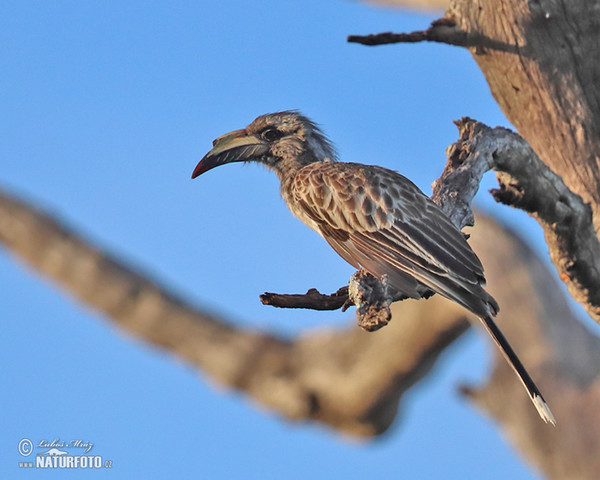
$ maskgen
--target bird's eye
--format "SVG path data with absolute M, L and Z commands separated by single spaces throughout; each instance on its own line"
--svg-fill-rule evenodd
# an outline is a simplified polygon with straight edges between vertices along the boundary
M 269 142 L 273 142 L 279 139 L 283 136 L 283 133 L 275 128 L 268 128 L 264 130 L 263 130 L 261 134 L 261 135 L 265 140 Z

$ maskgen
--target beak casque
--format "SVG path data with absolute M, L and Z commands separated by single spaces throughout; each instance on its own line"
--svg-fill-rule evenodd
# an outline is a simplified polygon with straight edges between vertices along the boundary
M 250 160 L 259 154 L 264 153 L 264 149 L 267 148 L 261 140 L 253 135 L 248 135 L 245 129 L 241 129 L 223 135 L 213 141 L 213 149 L 207 153 L 197 165 L 192 175 L 192 179 L 213 168 L 228 163 Z

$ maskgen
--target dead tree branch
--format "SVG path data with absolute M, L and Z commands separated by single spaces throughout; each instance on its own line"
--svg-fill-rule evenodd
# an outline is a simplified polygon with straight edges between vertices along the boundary
M 348 287 L 342 287 L 335 292 L 329 295 L 320 293 L 317 289 L 313 288 L 309 289 L 306 294 L 282 294 L 267 292 L 260 295 L 261 302 L 265 305 L 270 305 L 279 308 L 295 308 L 319 310 L 336 310 L 344 307 L 348 299 Z
M 491 169 L 496 171 L 500 188 L 491 192 L 497 201 L 525 211 L 535 218 L 542 227 L 552 260 L 561 278 L 566 284 L 572 297 L 581 304 L 595 321 L 600 323 L 600 246 L 593 224 L 591 207 L 570 190 L 559 176 L 552 172 L 538 157 L 525 140 L 510 130 L 498 127 L 493 129 L 473 120 L 466 118 L 457 123 L 461 138 L 448 149 L 448 161 L 443 174 L 434 186 L 434 197 L 443 203 L 452 198 L 452 205 L 447 208 L 468 216 L 471 208 L 462 198 L 465 190 L 472 190 L 480 182 L 482 174 Z
M 472 47 L 481 50 L 488 49 L 516 53 L 518 49 L 517 46 L 502 42 L 498 42 L 474 32 L 467 32 L 458 27 L 452 18 L 443 17 L 431 23 L 428 29 L 421 31 L 416 31 L 408 33 L 401 33 L 385 32 L 377 34 L 361 35 L 351 35 L 346 38 L 349 43 L 355 43 L 367 46 L 375 46 L 402 43 L 435 42 L 449 45 L 465 47 Z
M 414 43 L 426 41 L 436 42 L 459 46 L 470 46 L 474 44 L 475 38 L 471 37 L 465 32 L 457 28 L 455 23 L 451 20 L 445 19 L 441 19 L 432 23 L 430 27 L 426 30 L 407 33 L 401 33 L 385 32 L 377 34 L 361 35 L 351 35 L 346 38 L 349 43 L 356 43 L 367 46 L 375 46 L 399 43 Z

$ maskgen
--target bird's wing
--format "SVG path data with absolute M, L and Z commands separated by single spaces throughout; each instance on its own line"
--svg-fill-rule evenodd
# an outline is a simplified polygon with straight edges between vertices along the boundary
M 391 285 L 396 289 L 418 299 L 417 287 L 419 283 L 464 305 L 464 301 L 454 298 L 464 290 L 467 295 L 472 288 L 478 293 L 481 289 L 480 284 L 484 281 L 482 265 L 462 235 L 441 210 L 410 181 L 396 172 L 379 167 L 337 162 L 320 162 L 305 167 L 296 175 L 292 188 L 295 201 L 304 215 L 296 212 L 301 219 L 309 219 L 310 223 L 318 225 L 319 232 L 344 259 L 356 267 L 361 266 L 371 273 L 378 276 L 386 274 Z

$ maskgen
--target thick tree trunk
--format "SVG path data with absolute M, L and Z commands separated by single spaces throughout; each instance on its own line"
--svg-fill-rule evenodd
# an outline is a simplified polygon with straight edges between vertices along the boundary
M 445 16 L 453 17 L 462 31 L 481 36 L 506 48 L 470 47 L 472 54 L 482 71 L 496 100 L 509 120 L 545 163 L 564 180 L 568 187 L 593 206 L 595 231 L 600 230 L 600 18 L 600 2 L 577 0 L 567 2 L 552 0 L 525 1 L 519 0 L 454 0 Z

